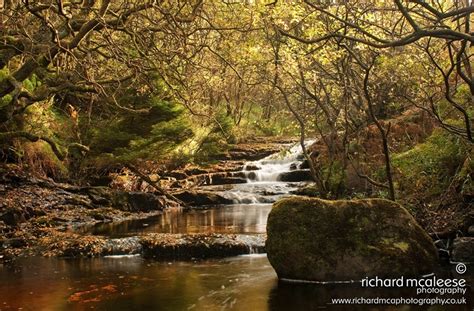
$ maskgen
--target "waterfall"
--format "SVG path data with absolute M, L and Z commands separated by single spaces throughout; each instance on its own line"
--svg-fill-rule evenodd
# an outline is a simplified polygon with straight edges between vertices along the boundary
M 240 173 L 247 177 L 247 183 L 243 184 L 237 184 L 230 190 L 220 193 L 225 197 L 232 200 L 237 204 L 257 204 L 262 203 L 266 204 L 275 202 L 282 196 L 287 194 L 296 189 L 295 183 L 284 182 L 280 180 L 280 176 L 284 173 L 296 170 L 300 170 L 304 161 L 302 150 L 300 143 L 296 143 L 291 145 L 279 152 L 271 155 L 260 160 L 256 161 L 247 162 Z M 305 142 L 305 146 L 309 146 L 314 143 L 314 140 L 309 140 Z
M 278 153 L 273 154 L 263 159 L 257 161 L 247 162 L 244 166 L 243 172 L 244 172 L 249 182 L 275 182 L 279 181 L 278 177 L 283 173 L 299 168 L 303 162 L 304 158 L 302 151 L 301 143 L 297 143 L 292 145 L 289 149 L 285 149 Z M 309 140 L 304 143 L 306 147 L 314 143 L 314 140 Z

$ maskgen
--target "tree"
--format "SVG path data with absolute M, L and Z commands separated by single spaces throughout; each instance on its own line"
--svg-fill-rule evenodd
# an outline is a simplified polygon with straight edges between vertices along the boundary
M 325 23 L 325 29 L 317 31 L 311 30 L 306 32 L 316 32 L 315 37 L 309 37 L 303 34 L 280 27 L 279 29 L 282 34 L 305 44 L 314 45 L 323 45 L 330 41 L 338 43 L 347 42 L 353 42 L 380 50 L 380 49 L 415 46 L 426 52 L 432 65 L 439 70 L 443 80 L 444 98 L 458 114 L 462 122 L 462 127 L 445 121 L 445 117 L 439 111 L 432 98 L 430 107 L 431 113 L 444 128 L 460 136 L 473 143 L 472 120 L 469 109 L 472 105 L 474 93 L 474 83 L 472 77 L 472 67 L 469 61 L 472 55 L 467 47 L 474 42 L 470 26 L 470 20 L 474 7 L 469 1 L 451 1 L 442 4 L 437 1 L 410 1 L 405 3 L 400 0 L 396 0 L 392 3 L 381 1 L 372 1 L 363 3 L 347 1 L 329 3 L 305 0 L 307 15 L 317 15 L 319 20 Z M 468 86 L 471 95 L 468 99 L 458 98 L 454 95 L 462 83 Z M 430 49 L 434 46 L 441 47 L 443 57 L 448 57 L 450 63 L 445 67 L 441 59 L 434 57 Z M 461 77 L 454 88 L 450 84 L 453 79 L 458 80 L 455 76 Z
M 193 22 L 202 6 L 202 1 L 192 1 L 183 3 L 177 8 L 171 3 L 163 3 L 159 4 L 155 1 L 126 1 L 114 2 L 105 0 L 76 2 L 50 1 L 35 4 L 28 1 L 6 1 L 2 13 L 0 66 L 4 75 L 0 81 L 0 123 L 4 132 L 2 136 L 3 140 L 9 140 L 15 137 L 36 138 L 35 133 L 25 133 L 22 127 L 22 117 L 30 106 L 52 99 L 58 105 L 72 105 L 76 111 L 88 109 L 101 111 L 115 109 L 126 112 L 147 113 L 151 107 L 133 109 L 126 103 L 121 105 L 116 97 L 117 91 L 129 88 L 153 90 L 152 75 L 166 75 L 160 71 L 164 62 L 174 57 L 187 58 L 179 49 L 183 39 L 177 40 L 163 49 L 163 44 L 173 38 L 181 38 L 180 27 Z M 40 81 L 32 88 L 27 88 L 30 78 Z M 103 105 L 98 107 L 90 103 Z

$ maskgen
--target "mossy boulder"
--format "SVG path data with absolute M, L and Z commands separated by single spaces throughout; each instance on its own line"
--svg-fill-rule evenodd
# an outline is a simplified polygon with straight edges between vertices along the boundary
M 431 272 L 437 262 L 437 251 L 431 239 L 416 222 L 406 209 L 394 202 L 380 199 L 328 201 L 316 198 L 292 197 L 276 201 L 268 219 L 266 248 L 269 260 L 281 280 L 329 281 L 358 280 L 367 277 L 382 277 L 415 276 Z

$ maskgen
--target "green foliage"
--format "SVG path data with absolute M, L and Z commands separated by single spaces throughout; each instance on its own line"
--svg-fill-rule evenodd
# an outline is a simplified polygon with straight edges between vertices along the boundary
M 225 139 L 227 143 L 235 143 L 236 139 L 234 134 L 233 132 L 234 126 L 234 122 L 230 116 L 225 113 L 221 112 L 219 112 L 216 117 L 215 120 L 215 124 L 212 130 L 211 131 L 211 135 L 213 134 L 217 134 L 221 136 Z
M 325 177 L 326 175 L 326 187 L 330 193 L 329 192 L 329 197 L 333 196 L 337 198 L 345 191 L 346 173 L 342 162 L 338 160 L 334 160 L 329 164 L 323 167 L 322 172 Z
M 5 106 L 9 104 L 13 98 L 10 94 L 5 95 L 4 97 L 0 98 L 0 108 Z
M 27 91 L 31 92 L 35 90 L 35 88 L 36 88 L 41 85 L 41 83 L 38 79 L 38 78 L 34 73 L 29 79 L 25 79 L 23 82 L 23 86 Z
M 6 68 L 0 69 L 0 81 L 1 81 L 6 78 L 9 74 L 9 72 L 8 68 L 4 67 Z
M 436 129 L 426 142 L 418 145 L 406 152 L 394 155 L 392 160 L 394 170 L 399 177 L 398 186 L 401 191 L 410 193 L 421 192 L 426 192 L 430 195 L 439 195 L 444 191 L 458 171 L 465 160 L 468 150 L 466 143 L 460 138 L 440 129 Z
M 111 164 L 116 163 L 131 163 L 137 160 L 157 159 L 170 152 L 181 143 L 193 135 L 192 131 L 184 113 L 184 109 L 174 102 L 161 99 L 154 95 L 147 96 L 135 95 L 131 91 L 121 98 L 121 102 L 132 102 L 135 109 L 148 109 L 148 112 L 127 112 L 120 115 L 113 120 L 102 120 L 94 127 L 91 142 L 92 151 L 91 156 L 100 162 Z
M 19 163 L 25 168 L 38 174 L 54 178 L 55 179 L 62 179 L 68 176 L 68 167 L 58 159 L 52 150 L 49 144 L 43 141 L 33 142 L 25 142 L 20 150 L 20 159 Z
M 8 104 L 9 104 L 13 97 L 9 94 L 6 95 L 0 98 L 0 108 Z M 9 74 L 9 72 L 8 68 L 2 68 L 4 69 L 0 69 L 0 81 L 4 80 Z
M 195 163 L 203 163 L 212 162 L 226 151 L 230 144 L 236 143 L 236 139 L 234 121 L 230 116 L 223 112 L 218 112 L 213 121 L 211 121 L 210 130 L 207 130 L 203 137 L 200 140 L 196 149 L 191 151 Z

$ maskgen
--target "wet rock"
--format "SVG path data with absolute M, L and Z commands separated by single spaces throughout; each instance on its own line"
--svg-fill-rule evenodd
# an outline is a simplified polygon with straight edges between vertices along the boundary
M 89 179 L 89 183 L 93 186 L 104 186 L 104 187 L 108 186 L 113 182 L 113 178 L 110 176 L 98 176 L 90 178 Z
M 380 199 L 342 201 L 327 201 L 314 198 L 294 197 L 281 200 L 275 203 L 268 219 L 266 248 L 269 261 L 275 269 L 280 279 L 287 279 L 321 281 L 359 280 L 365 277 L 379 277 L 383 278 L 405 276 L 416 276 L 432 272 L 437 262 L 437 251 L 431 239 L 422 229 L 405 209 L 396 203 Z
M 165 207 L 165 203 L 164 199 L 158 196 L 151 193 L 139 192 L 130 192 L 126 195 L 128 195 L 128 203 L 130 207 L 130 211 L 137 212 L 147 212 L 152 211 L 161 210 Z
M 304 160 L 300 165 L 299 163 L 298 169 L 309 169 L 310 167 L 309 168 L 309 164 L 308 160 L 304 159 Z
M 92 203 L 99 205 L 105 205 L 103 206 L 110 205 L 110 200 L 106 198 L 93 194 L 89 194 L 90 200 L 91 198 Z
M 211 185 L 215 185 L 234 184 L 240 184 L 245 183 L 248 181 L 246 179 L 238 177 L 212 177 L 212 179 L 210 179 L 208 184 Z
M 107 240 L 103 246 L 102 255 L 106 256 L 115 255 L 128 255 L 141 254 L 143 249 L 142 245 L 139 237 L 130 237 L 126 238 L 111 239 Z
M 4 240 L 2 244 L 4 245 L 1 245 L 5 248 L 22 248 L 27 246 L 28 244 L 27 240 L 21 237 L 15 237 L 17 238 L 12 238 Z
M 206 169 L 198 167 L 189 167 L 184 170 L 184 173 L 189 176 L 189 175 L 193 175 L 208 174 L 210 172 L 209 169 Z
M 68 205 L 75 205 L 84 207 L 89 208 L 93 208 L 94 206 L 91 200 L 87 196 L 71 194 L 70 196 L 65 198 L 63 204 Z
M 293 171 L 297 169 L 298 169 L 298 163 L 292 163 L 290 166 L 290 170 Z
M 251 171 L 251 173 L 250 171 L 247 175 L 247 178 L 251 180 L 255 180 L 257 179 L 257 175 L 256 173 Z
M 305 186 L 296 190 L 290 192 L 293 194 L 311 197 L 319 197 L 320 195 L 320 193 L 317 186 L 315 185 L 307 185 Z
M 145 212 L 161 210 L 165 207 L 165 200 L 160 196 L 147 192 L 130 192 L 111 189 L 107 187 L 90 187 L 85 190 L 91 202 L 92 203 L 103 206 L 112 206 L 121 210 L 133 212 Z
M 184 172 L 180 171 L 174 171 L 167 173 L 167 176 L 175 178 L 178 180 L 186 179 L 188 176 L 189 175 Z
M 247 166 L 246 164 L 245 170 L 248 171 L 252 171 L 259 170 L 262 168 L 256 165 L 250 164 L 248 164 Z
M 468 235 L 472 237 L 474 237 L 474 225 L 473 225 L 469 227 L 467 231 Z
M 247 173 L 242 171 L 238 171 L 240 172 L 229 172 L 228 175 L 230 177 L 245 179 L 247 178 Z
M 104 255 L 104 245 L 105 241 L 101 238 L 91 237 L 86 237 L 81 239 L 68 241 L 64 247 L 61 254 L 60 252 L 57 256 L 64 257 L 72 258 L 97 257 Z
M 224 204 L 232 204 L 233 201 L 213 192 L 198 191 L 192 190 L 186 190 L 174 194 L 174 196 L 188 205 L 193 206 L 213 205 Z
M 21 223 L 27 221 L 30 217 L 29 213 L 24 209 L 11 207 L 12 208 L 8 208 L 2 212 L 1 212 L 0 216 L 0 220 L 9 226 L 16 226 Z
M 247 182 L 246 178 L 245 173 L 241 172 L 219 172 L 221 173 L 216 173 L 203 175 L 194 176 L 194 178 L 199 178 L 199 176 L 200 176 L 204 177 L 202 179 L 206 185 L 215 185 L 236 184 L 245 183 Z
M 279 151 L 279 147 L 274 146 L 272 147 L 274 148 L 268 147 L 272 149 L 264 149 L 242 150 L 238 149 L 230 150 L 224 157 L 225 159 L 236 160 L 242 160 L 253 161 L 261 159 L 275 153 Z
M 163 259 L 189 259 L 234 256 L 244 254 L 264 252 L 265 235 L 237 235 L 233 234 L 229 235 L 219 234 L 192 234 L 188 235 L 182 234 L 151 234 L 146 236 L 142 237 L 141 242 L 143 246 L 143 255 L 148 258 Z
M 90 187 L 85 189 L 85 191 L 91 200 L 94 204 L 105 205 L 110 205 L 112 201 L 113 193 L 114 192 L 111 188 L 105 187 L 101 187 L 97 186 L 99 187 Z
M 89 210 L 87 214 L 95 220 L 102 221 L 108 221 L 112 219 L 111 217 L 107 215 L 107 209 L 96 209 L 92 210 Z
M 278 178 L 279 181 L 292 182 L 308 181 L 312 180 L 312 178 L 310 170 L 293 170 L 295 171 L 285 172 L 279 175 Z
M 244 254 L 265 252 L 264 246 L 266 238 L 265 234 L 250 235 L 240 234 L 169 234 L 161 233 L 122 238 L 108 239 L 98 236 L 57 233 L 51 236 L 42 238 L 39 247 L 35 248 L 39 255 L 47 256 L 72 257 L 76 258 L 110 256 L 115 255 L 133 255 L 140 254 L 147 258 L 179 260 L 180 259 L 189 259 L 234 256 Z M 5 243 L 11 243 L 8 239 Z
M 469 263 L 474 263 L 474 237 L 459 237 L 461 238 L 457 238 L 453 241 L 452 258 L 451 256 L 452 261 L 458 262 Z

